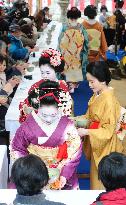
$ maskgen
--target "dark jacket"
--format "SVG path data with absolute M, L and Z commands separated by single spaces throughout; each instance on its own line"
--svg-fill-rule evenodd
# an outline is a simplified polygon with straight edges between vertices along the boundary
M 18 60 L 27 59 L 29 55 L 29 52 L 27 48 L 24 48 L 22 43 L 21 40 L 10 34 L 8 34 L 9 42 L 10 40 L 10 45 L 8 49 L 9 53 L 14 60 Z
M 121 189 L 117 189 L 113 191 L 107 192 L 100 194 L 96 201 L 91 205 L 97 205 L 97 204 L 96 202 L 101 202 L 101 205 L 126 205 L 126 189 L 124 188 L 119 188 Z
M 46 197 L 44 193 L 42 193 L 40 194 L 31 196 L 27 196 L 19 195 L 17 193 L 15 200 L 13 202 L 14 205 L 19 205 L 17 204 L 23 205 L 27 204 L 28 205 L 34 204 L 35 205 L 64 205 L 63 203 L 50 201 L 45 199 L 45 197 Z

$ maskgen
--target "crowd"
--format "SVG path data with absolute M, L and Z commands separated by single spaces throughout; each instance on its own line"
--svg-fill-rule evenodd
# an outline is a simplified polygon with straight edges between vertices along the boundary
M 12 181 L 11 188 L 16 187 L 18 193 L 13 203 L 15 204 L 54 204 L 45 199 L 41 189 L 67 190 L 74 189 L 79 189 L 78 180 L 76 171 L 83 151 L 87 159 L 91 160 L 90 177 L 90 188 L 94 190 L 106 189 L 106 193 L 101 194 L 93 204 L 99 204 L 100 201 L 102 205 L 113 204 L 125 204 L 125 194 L 126 157 L 124 154 L 124 144 L 122 135 L 126 129 L 124 119 L 126 112 L 122 114 L 121 106 L 118 100 L 115 96 L 113 88 L 109 86 L 112 75 L 109 68 L 110 62 L 107 58 L 108 47 L 116 42 L 124 51 L 126 44 L 125 18 L 119 7 L 112 16 L 107 16 L 107 6 L 101 6 L 101 14 L 99 18 L 99 23 L 96 19 L 97 13 L 97 8 L 92 5 L 88 5 L 84 10 L 84 14 L 87 18 L 80 24 L 77 20 L 81 17 L 81 13 L 78 8 L 73 7 L 67 11 L 67 23 L 63 25 L 58 40 L 58 45 L 57 50 L 50 48 L 41 52 L 39 59 L 39 67 L 41 74 L 41 80 L 32 85 L 28 92 L 27 98 L 21 101 L 19 106 L 20 114 L 19 118 L 20 126 L 17 130 L 10 144 L 10 151 L 8 155 L 14 163 L 12 168 L 10 181 Z M 30 54 L 40 50 L 36 45 L 37 40 L 43 31 L 52 20 L 48 6 L 38 12 L 35 17 L 30 15 L 28 4 L 22 0 L 15 2 L 10 10 L 6 11 L 0 6 L 0 143 L 8 143 L 9 134 L 6 130 L 5 123 L 5 116 L 18 86 L 29 67 L 29 62 Z M 72 93 L 78 88 L 80 81 L 88 80 L 90 89 L 93 91 L 93 96 L 89 99 L 87 112 L 80 116 L 74 116 L 74 103 L 72 99 Z M 122 61 L 124 73 L 120 76 L 126 77 L 125 65 Z M 116 195 L 114 201 L 110 204 L 111 198 Z M 118 76 L 113 76 L 117 79 Z M 117 31 L 118 35 L 115 35 Z

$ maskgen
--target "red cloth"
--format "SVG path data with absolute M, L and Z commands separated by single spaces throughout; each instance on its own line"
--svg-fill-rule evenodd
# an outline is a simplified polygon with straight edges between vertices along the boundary
M 92 122 L 89 127 L 89 129 L 97 129 L 98 128 L 100 123 L 98 122 Z
M 62 159 L 67 159 L 68 157 L 67 148 L 67 144 L 65 141 L 63 144 L 59 146 L 59 150 L 57 155 L 57 159 L 64 160 Z
M 116 190 L 100 194 L 100 196 L 99 196 L 97 201 L 99 201 L 103 203 L 103 205 L 126 205 L 126 189 L 122 188 L 118 189 L 116 189 Z M 90 204 L 92 205 L 96 205 L 96 202 L 92 203 L 94 204 Z

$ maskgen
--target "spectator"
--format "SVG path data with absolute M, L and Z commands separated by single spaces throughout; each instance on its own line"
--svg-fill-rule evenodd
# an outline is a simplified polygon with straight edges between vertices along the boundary
M 5 123 L 5 116 L 7 111 L 8 105 L 8 97 L 13 91 L 13 89 L 19 82 L 18 78 L 11 78 L 7 83 L 6 78 L 5 70 L 6 68 L 6 62 L 7 60 L 5 56 L 4 58 L 4 56 L 0 54 L 0 131 L 4 130 L 5 128 L 4 121 Z
M 116 152 L 113 152 L 108 155 L 104 157 L 103 157 L 98 166 L 98 172 L 99 178 L 102 182 L 106 190 L 106 192 L 99 195 L 99 196 L 96 200 L 92 205 L 97 205 L 98 203 L 102 205 L 125 205 L 126 203 L 126 156 L 120 153 Z
M 37 27 L 37 31 L 43 31 L 43 29 L 47 26 L 44 24 L 45 14 L 43 11 L 44 10 L 40 10 L 37 14 L 35 18 L 35 22 Z
M 21 33 L 21 38 L 20 38 L 22 42 L 24 47 L 27 46 L 31 48 L 34 48 L 35 45 L 37 40 L 36 36 L 34 36 L 33 31 L 31 26 L 27 24 L 23 25 L 21 27 L 22 35 Z
M 99 21 L 103 27 L 103 28 L 107 29 L 108 27 L 108 23 L 107 25 L 106 18 L 109 16 L 107 14 L 108 10 L 106 6 L 104 5 L 102 5 L 100 11 L 102 13 L 99 18 Z
M 14 199 L 13 204 L 16 205 L 20 204 L 21 205 L 27 204 L 28 205 L 34 204 L 39 205 L 55 205 L 53 204 L 59 205 L 63 205 L 63 203 L 50 201 L 45 199 L 45 195 L 42 191 L 42 190 L 48 183 L 49 178 L 48 171 L 44 162 L 39 157 L 30 154 L 30 155 L 20 158 L 17 160 L 15 162 L 12 167 L 11 174 L 12 180 L 16 186 L 17 192 L 16 198 Z
M 0 9 L 0 36 L 6 35 L 9 29 L 9 23 L 5 17 L 6 17 L 5 14 L 5 12 L 3 8 L 1 6 Z
M 9 53 L 14 60 L 24 60 L 28 59 L 29 55 L 29 50 L 28 48 L 24 48 L 20 39 L 21 35 L 21 33 L 20 26 L 16 24 L 12 24 L 9 28 L 10 32 L 8 35 L 8 37 L 10 41 L 10 45 L 8 49 Z
M 49 13 L 49 8 L 48 7 L 44 7 L 43 10 L 43 11 L 45 14 L 44 23 L 50 23 L 51 21 L 51 15 Z
M 35 23 L 35 19 L 34 16 L 30 16 L 27 18 L 22 19 L 25 21 L 26 21 L 29 26 L 32 27 L 33 33 L 36 38 L 39 38 L 40 37 L 38 31 L 37 33 L 37 28 Z

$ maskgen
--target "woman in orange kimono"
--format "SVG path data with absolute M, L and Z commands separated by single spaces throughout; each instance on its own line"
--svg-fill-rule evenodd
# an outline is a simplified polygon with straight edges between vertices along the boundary
M 117 136 L 116 130 L 117 124 L 118 121 L 120 117 L 121 109 L 120 105 L 114 94 L 114 92 L 113 88 L 109 87 L 108 85 L 111 80 L 111 76 L 108 67 L 105 62 L 101 61 L 103 62 L 94 62 L 90 63 L 87 67 L 87 72 L 86 76 L 89 83 L 90 88 L 93 90 L 94 94 L 91 98 L 88 104 L 88 109 L 86 115 L 76 118 L 77 121 L 81 119 L 82 120 L 86 119 L 88 123 L 87 128 L 78 128 L 78 132 L 81 137 L 84 137 L 84 151 L 85 153 L 87 158 L 91 160 L 90 180 L 91 184 L 91 189 L 95 189 L 97 190 L 101 189 L 105 189 L 101 183 L 98 179 L 98 165 L 101 159 L 105 156 L 111 153 L 116 151 L 121 153 L 123 152 L 123 148 L 122 143 Z
M 97 21 L 96 22 L 95 18 L 97 15 L 96 7 L 92 5 L 88 5 L 85 9 L 84 11 L 84 15 L 88 17 L 88 19 L 83 21 L 83 23 L 82 23 L 84 27 L 87 31 L 89 40 L 89 47 L 88 58 L 89 62 L 92 62 L 102 60 L 106 60 L 106 52 L 108 49 L 107 50 L 107 45 L 103 29 L 102 25 Z

